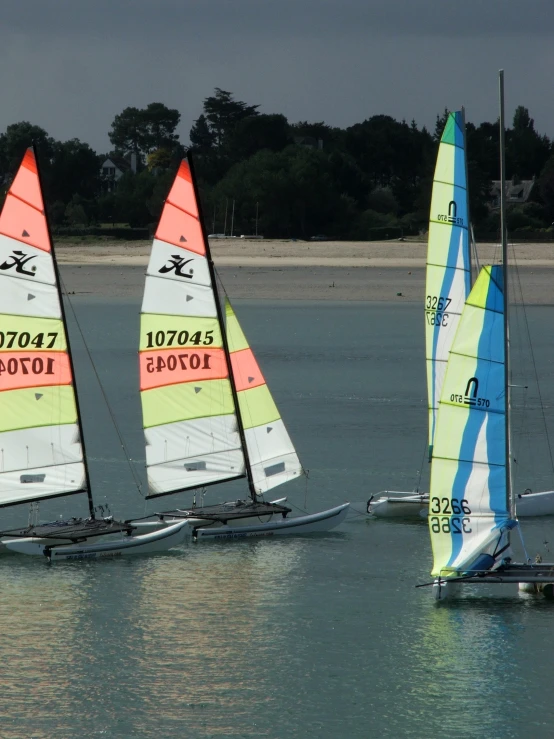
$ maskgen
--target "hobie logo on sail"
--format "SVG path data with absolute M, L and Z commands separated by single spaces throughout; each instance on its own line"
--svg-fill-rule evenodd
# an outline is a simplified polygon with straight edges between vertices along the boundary
M 457 205 L 454 200 L 449 202 L 447 214 L 439 214 L 436 219 L 441 222 L 445 222 L 452 225 L 463 226 L 464 222 L 463 218 L 457 215 Z
M 14 268 L 17 273 L 34 277 L 37 269 L 35 265 L 32 266 L 30 270 L 25 269 L 25 265 L 32 260 L 36 258 L 36 255 L 31 255 L 29 256 L 24 252 L 20 250 L 14 250 L 10 257 L 0 265 L 0 269 L 5 271 Z
M 169 259 L 169 263 L 163 266 L 159 270 L 159 274 L 166 274 L 174 272 L 175 276 L 191 279 L 195 271 L 190 267 L 187 272 L 183 272 L 184 267 L 191 262 L 195 260 L 191 259 L 186 259 L 178 255 L 172 255 Z
M 456 394 L 452 394 L 450 398 L 450 402 L 463 404 L 472 407 L 470 408 L 476 407 L 485 409 L 490 407 L 490 402 L 487 398 L 478 397 L 479 382 L 476 377 L 471 377 L 468 381 L 463 395 Z

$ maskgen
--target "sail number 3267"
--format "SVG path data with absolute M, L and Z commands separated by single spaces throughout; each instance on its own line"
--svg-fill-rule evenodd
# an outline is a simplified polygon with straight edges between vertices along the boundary
M 451 298 L 440 296 L 436 296 L 426 295 L 426 320 L 429 325 L 438 326 L 448 326 L 449 313 L 445 312 L 451 302 Z

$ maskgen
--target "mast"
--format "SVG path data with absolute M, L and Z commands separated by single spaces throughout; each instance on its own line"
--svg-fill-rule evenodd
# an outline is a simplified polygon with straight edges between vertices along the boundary
M 191 171 L 193 188 L 197 204 L 200 224 L 206 252 L 206 256 L 213 287 L 218 321 L 221 328 L 223 348 L 225 355 L 236 414 L 239 435 L 243 451 L 250 496 L 256 502 L 256 492 L 251 469 L 243 422 L 239 404 L 227 337 L 226 327 L 219 297 L 217 286 L 215 270 L 208 239 L 206 234 L 201 205 L 191 153 L 187 151 L 187 160 Z
M 506 447 L 506 491 L 507 507 L 512 518 L 515 517 L 515 509 L 512 492 L 511 465 L 510 383 L 509 322 L 508 267 L 508 254 L 506 220 L 506 183 L 505 160 L 505 125 L 504 102 L 504 70 L 499 70 L 499 105 L 500 109 L 499 117 L 500 173 L 500 204 L 503 277 L 504 313 L 504 335 L 505 375 L 504 379 L 506 402 L 505 425 Z
M 79 397 L 68 330 L 63 298 L 61 290 L 61 283 L 57 260 L 56 258 L 49 220 L 43 196 L 44 212 L 50 245 L 53 265 L 59 301 L 62 320 L 66 336 L 67 352 L 69 360 L 72 377 L 76 408 L 77 412 L 77 423 L 79 431 L 80 441 L 83 454 L 83 463 L 85 472 L 86 488 L 90 518 L 95 519 L 94 506 L 91 490 L 90 477 L 79 403 Z M 36 164 L 41 193 L 44 193 L 39 161 L 34 144 L 32 148 Z
M 472 258 L 470 218 L 469 197 L 468 165 L 467 160 L 467 137 L 466 130 L 465 107 L 461 106 L 461 112 L 463 131 L 464 155 L 466 190 L 466 195 L 467 231 L 469 259 L 468 258 L 469 270 L 470 287 L 473 283 L 473 263 Z

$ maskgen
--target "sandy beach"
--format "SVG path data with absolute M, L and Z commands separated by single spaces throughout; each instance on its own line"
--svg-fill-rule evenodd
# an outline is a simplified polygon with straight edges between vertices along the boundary
M 239 239 L 220 239 L 210 241 L 216 267 L 230 298 L 289 300 L 381 301 L 420 302 L 424 294 L 426 243 L 422 241 L 350 242 L 308 242 L 277 240 L 252 241 Z M 99 295 L 141 296 L 151 247 L 151 241 L 82 243 L 65 241 L 56 244 L 56 252 L 66 289 L 71 292 Z M 554 304 L 554 243 L 539 244 L 515 244 L 511 249 L 514 267 L 511 275 L 519 277 L 524 300 L 529 304 Z M 478 247 L 480 264 L 497 263 L 500 257 L 500 245 L 485 244 Z

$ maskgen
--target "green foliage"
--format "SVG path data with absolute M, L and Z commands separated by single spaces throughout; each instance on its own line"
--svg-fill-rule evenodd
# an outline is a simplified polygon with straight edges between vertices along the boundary
M 438 114 L 434 131 L 380 114 L 344 129 L 329 126 L 322 121 L 289 123 L 283 114 L 260 114 L 257 106 L 235 99 L 233 93 L 217 88 L 203 102 L 202 110 L 191 129 L 190 139 L 208 231 L 222 232 L 224 228 L 224 213 L 227 208 L 227 234 L 234 206 L 234 235 L 255 233 L 258 212 L 258 232 L 266 236 L 304 238 L 322 234 L 338 238 L 390 238 L 427 229 L 434 168 L 438 144 L 449 112 Z M 140 229 L 156 224 L 179 162 L 186 152 L 176 133 L 181 113 L 156 101 L 143 108 L 127 107 L 114 117 L 109 134 L 117 158 L 137 154 L 139 174 L 128 171 L 117 181 L 100 178 L 100 167 L 105 158 L 97 155 L 87 144 L 76 139 L 63 142 L 53 140 L 45 130 L 28 122 L 12 123 L 0 137 L 0 205 L 26 148 L 33 143 L 37 146 L 47 210 L 52 223 L 61 230 L 97 224 L 127 224 Z M 510 207 L 509 230 L 548 228 L 554 220 L 554 153 L 550 139 L 538 133 L 528 110 L 519 105 L 514 114 L 512 128 L 506 131 L 507 178 L 531 179 L 536 174 L 537 182 L 527 203 Z M 497 233 L 498 216 L 491 203 L 492 181 L 499 179 L 498 122 L 466 125 L 470 213 L 478 232 Z

